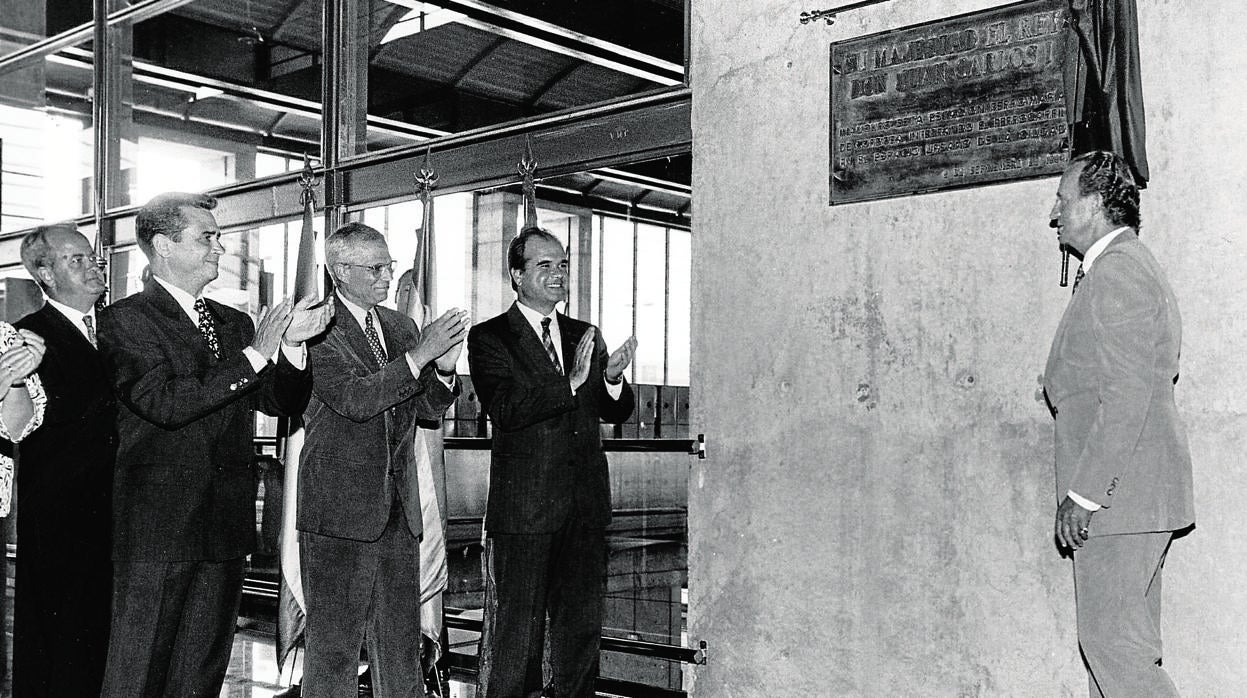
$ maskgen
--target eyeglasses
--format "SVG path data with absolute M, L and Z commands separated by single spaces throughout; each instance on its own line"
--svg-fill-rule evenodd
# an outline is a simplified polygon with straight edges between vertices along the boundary
M 67 261 L 67 265 L 72 269 L 79 270 L 89 267 L 98 267 L 99 263 L 99 258 L 95 255 L 75 254 L 73 255 L 61 255 L 60 258 Z
M 379 277 L 385 271 L 392 273 L 397 260 L 390 260 L 389 262 L 385 262 L 367 265 L 351 263 L 339 262 L 339 264 L 343 266 L 360 268 L 366 270 L 374 277 Z

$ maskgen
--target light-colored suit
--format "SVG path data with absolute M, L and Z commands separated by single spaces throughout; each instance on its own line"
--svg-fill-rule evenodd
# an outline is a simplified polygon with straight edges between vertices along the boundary
M 1157 262 L 1135 234 L 1126 231 L 1108 245 L 1074 293 L 1055 336 L 1045 371 L 1045 392 L 1055 412 L 1056 485 L 1058 502 L 1070 490 L 1101 505 L 1089 527 L 1091 536 L 1179 530 L 1194 522 L 1191 462 L 1186 437 L 1174 401 L 1174 387 L 1178 374 L 1181 322 L 1176 300 Z
M 1160 613 L 1161 571 L 1172 532 L 1194 524 L 1191 462 L 1185 433 L 1174 402 L 1174 387 L 1178 377 L 1181 322 L 1176 300 L 1156 260 L 1132 231 L 1125 231 L 1110 242 L 1077 287 L 1058 328 L 1047 363 L 1044 386 L 1054 417 L 1057 502 L 1071 491 L 1102 506 L 1089 523 L 1089 540 L 1073 554 L 1079 642 L 1088 667 L 1091 696 L 1177 696 L 1176 689 L 1161 667 Z

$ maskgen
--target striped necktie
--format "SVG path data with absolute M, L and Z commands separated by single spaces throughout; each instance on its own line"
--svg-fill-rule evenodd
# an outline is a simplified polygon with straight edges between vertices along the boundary
M 380 367 L 384 367 L 388 362 L 387 355 L 375 327 L 373 317 L 371 311 L 366 314 L 365 329 L 365 334 L 371 349 Z
M 547 317 L 541 320 L 542 332 L 541 339 L 546 352 L 557 372 L 563 375 L 563 370 L 549 330 L 551 318 Z
M 93 325 L 93 321 L 91 315 L 84 315 L 82 319 L 86 329 L 88 339 L 93 346 L 97 346 L 97 341 L 95 329 Z
M 1076 273 L 1071 293 L 1076 292 L 1079 284 L 1081 282 L 1085 275 L 1082 264 L 1081 263 L 1076 271 Z

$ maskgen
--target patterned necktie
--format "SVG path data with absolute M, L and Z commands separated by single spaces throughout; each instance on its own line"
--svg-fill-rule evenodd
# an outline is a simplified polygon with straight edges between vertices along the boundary
M 1076 271 L 1072 292 L 1076 292 L 1079 284 L 1085 275 L 1082 264 L 1081 263 Z
M 386 353 L 375 327 L 371 310 L 366 314 L 365 329 L 365 333 L 366 337 L 379 366 L 384 367 L 388 362 Z
M 563 370 L 549 330 L 551 318 L 547 317 L 542 319 L 541 323 L 542 329 L 542 342 L 547 354 L 558 373 L 563 374 Z
M 219 343 L 213 319 L 209 313 L 206 301 L 202 298 L 197 298 L 194 304 L 194 308 L 198 314 L 198 327 L 209 348 L 218 360 L 221 356 Z
M 82 319 L 83 322 L 87 331 L 87 338 L 93 346 L 97 346 L 97 342 L 96 333 L 93 325 L 93 321 L 90 315 L 84 315 Z

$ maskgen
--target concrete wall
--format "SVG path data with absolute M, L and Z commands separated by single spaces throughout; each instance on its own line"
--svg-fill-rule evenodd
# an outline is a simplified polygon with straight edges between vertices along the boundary
M 696 670 L 693 696 L 1085 696 L 1087 684 L 1075 644 L 1071 567 L 1050 542 L 1054 496 L 1050 418 L 1037 391 L 1049 343 L 1070 292 L 1057 286 L 1058 254 L 1046 220 L 1056 186 L 1055 178 L 834 207 L 827 206 L 829 42 L 1003 4 L 968 0 L 899 0 L 843 14 L 834 26 L 798 24 L 798 13 L 816 5 L 764 0 L 735 2 L 693 0 L 691 33 L 694 149 L 693 432 L 707 434 L 709 459 L 695 463 L 689 486 L 690 641 L 709 641 L 710 663 Z M 1247 564 L 1239 534 L 1247 528 L 1241 465 L 1247 430 L 1246 242 L 1240 230 L 1247 213 L 1241 163 L 1246 159 L 1247 45 L 1235 28 L 1247 26 L 1247 8 L 1236 0 L 1190 3 L 1138 0 L 1152 183 L 1144 195 L 1144 238 L 1167 268 L 1186 322 L 1179 404 L 1187 420 L 1196 468 L 1198 530 L 1173 546 L 1164 581 L 1166 665 L 1186 696 L 1232 696 L 1247 686 Z

